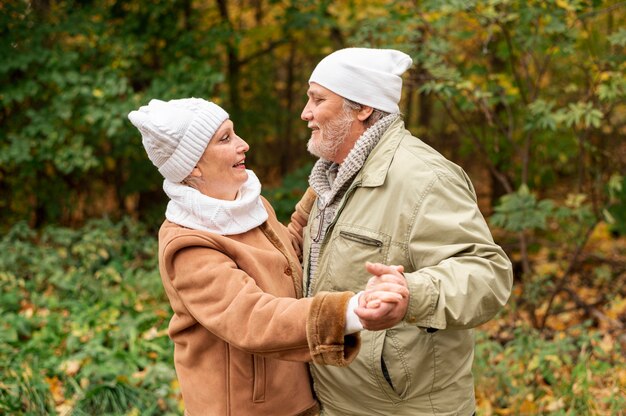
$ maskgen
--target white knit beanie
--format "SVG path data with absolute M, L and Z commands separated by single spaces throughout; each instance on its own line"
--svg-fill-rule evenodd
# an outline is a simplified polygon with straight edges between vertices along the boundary
M 399 113 L 398 103 L 400 99 L 402 87 L 402 80 L 401 76 L 412 64 L 412 60 L 408 54 L 395 50 L 389 49 L 345 48 L 334 52 L 321 60 L 314 70 L 308 82 L 314 82 L 349 100 L 390 113 Z
M 142 135 L 142 142 L 149 158 L 167 180 L 178 184 L 189 175 L 203 154 L 210 140 L 221 125 L 229 116 L 222 108 L 211 102 L 197 98 L 184 98 L 165 102 L 157 99 L 150 100 L 149 104 L 129 113 L 128 117 L 134 126 L 138 128 Z

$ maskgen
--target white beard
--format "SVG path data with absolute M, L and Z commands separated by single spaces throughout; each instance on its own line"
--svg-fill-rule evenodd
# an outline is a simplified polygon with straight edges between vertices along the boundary
M 328 160 L 334 160 L 339 150 L 345 141 L 349 134 L 354 120 L 348 112 L 342 112 L 335 120 L 329 121 L 321 125 L 318 123 L 318 138 L 314 139 L 312 135 L 307 144 L 307 150 L 312 154 L 318 157 Z

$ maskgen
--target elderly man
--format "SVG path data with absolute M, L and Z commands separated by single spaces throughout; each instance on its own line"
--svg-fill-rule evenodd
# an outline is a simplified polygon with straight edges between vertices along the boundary
M 308 180 L 318 196 L 304 235 L 304 285 L 309 296 L 322 291 L 359 290 L 372 277 L 370 285 L 404 278 L 411 295 L 406 301 L 374 308 L 362 304 L 356 310 L 365 328 L 372 330 L 362 332 L 362 345 L 359 355 L 347 369 L 312 364 L 311 368 L 316 392 L 323 405 L 325 416 L 348 415 L 472 415 L 475 410 L 474 383 L 471 370 L 474 351 L 474 328 L 492 318 L 508 300 L 512 283 L 511 264 L 502 249 L 495 244 L 485 221 L 478 208 L 474 188 L 465 172 L 405 129 L 398 105 L 402 86 L 401 76 L 412 64 L 410 56 L 395 50 L 349 48 L 334 52 L 319 63 L 310 77 L 307 103 L 301 115 L 312 131 L 307 150 L 319 157 Z M 392 329 L 376 331 L 390 322 L 394 325 Z M 365 261 L 382 263 L 362 268 Z

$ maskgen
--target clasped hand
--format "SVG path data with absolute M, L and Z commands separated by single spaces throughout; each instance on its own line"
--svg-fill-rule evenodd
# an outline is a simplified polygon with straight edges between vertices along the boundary
M 409 292 L 406 280 L 403 274 L 404 269 L 403 266 L 386 265 L 379 263 L 371 263 L 367 262 L 365 266 L 367 271 L 372 275 L 367 284 L 366 289 L 359 298 L 359 306 L 355 310 L 356 315 L 358 316 L 364 328 L 370 330 L 380 330 L 389 328 L 395 325 L 402 320 L 407 311 L 409 299 Z

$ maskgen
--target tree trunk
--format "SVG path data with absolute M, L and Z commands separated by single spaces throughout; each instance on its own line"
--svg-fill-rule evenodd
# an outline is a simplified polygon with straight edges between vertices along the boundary
M 284 94 L 286 106 L 285 113 L 287 118 L 283 121 L 284 127 L 282 140 L 280 140 L 281 153 L 280 158 L 280 173 L 281 177 L 290 171 L 291 165 L 296 155 L 300 151 L 294 146 L 293 133 L 293 123 L 296 115 L 294 111 L 294 91 L 295 75 L 296 47 L 295 42 L 291 42 L 290 47 L 287 68 L 287 76 Z
M 228 69 L 227 80 L 229 88 L 229 106 L 228 111 L 231 115 L 233 119 L 238 120 L 241 113 L 241 109 L 239 92 L 241 65 L 238 55 L 238 49 L 231 35 L 226 45 L 227 55 L 227 65 Z M 224 23 L 232 34 L 234 30 L 232 22 L 230 18 L 227 0 L 217 0 L 220 15 Z

